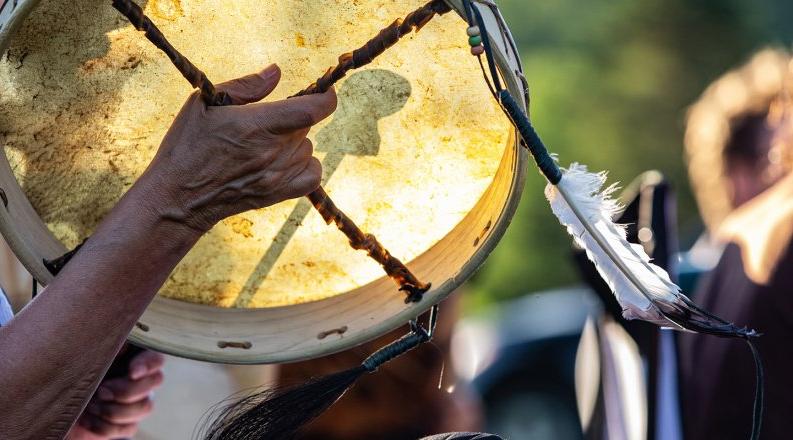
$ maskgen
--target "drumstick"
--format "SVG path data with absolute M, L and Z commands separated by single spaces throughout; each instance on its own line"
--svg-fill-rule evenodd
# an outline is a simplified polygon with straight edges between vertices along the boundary
M 171 44 L 137 4 L 129 0 L 113 0 L 113 7 L 123 14 L 137 30 L 144 31 L 147 39 L 168 56 L 174 65 L 193 87 L 200 90 L 203 99 L 207 105 L 214 106 L 231 105 L 231 100 L 225 92 L 218 92 L 206 75 L 176 49 Z
M 299 96 L 316 93 L 324 93 L 334 84 L 344 77 L 349 70 L 362 67 L 370 63 L 387 49 L 395 44 L 404 36 L 414 30 L 417 32 L 436 15 L 442 15 L 452 10 L 445 0 L 433 0 L 409 14 L 403 19 L 397 19 L 390 25 L 382 30 L 362 47 L 353 51 L 340 55 L 337 65 L 327 70 L 325 74 L 310 86 L 294 95 Z
M 423 283 L 398 259 L 392 256 L 373 234 L 366 234 L 347 216 L 335 204 L 321 186 L 316 190 L 309 194 L 308 198 L 327 224 L 335 223 L 338 229 L 346 235 L 353 249 L 367 251 L 368 255 L 382 266 L 387 275 L 399 285 L 399 290 L 407 293 L 406 303 L 420 301 L 424 293 L 431 287 L 431 283 Z M 338 65 L 331 68 L 314 83 L 294 96 L 325 92 L 351 69 L 362 67 L 393 45 L 403 36 L 422 27 L 436 15 L 443 14 L 451 10 L 444 0 L 433 0 L 409 14 L 403 20 L 397 19 L 358 50 L 340 55 Z M 231 104 L 229 97 L 223 92 L 218 92 L 206 75 L 173 47 L 155 25 L 132 0 L 113 0 L 113 6 L 126 17 L 137 30 L 144 31 L 147 38 L 157 47 L 165 53 L 180 72 L 193 86 L 201 90 L 202 97 L 207 105 L 220 106 Z

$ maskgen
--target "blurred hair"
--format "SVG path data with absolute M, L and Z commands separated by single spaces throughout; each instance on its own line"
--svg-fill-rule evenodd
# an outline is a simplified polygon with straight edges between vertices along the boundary
M 714 81 L 690 108 L 687 117 L 684 143 L 690 181 L 703 219 L 708 229 L 714 230 L 734 208 L 730 193 L 728 174 L 730 167 L 739 164 L 755 167 L 777 167 L 776 172 L 789 172 L 791 163 L 787 159 L 790 136 L 781 137 L 776 135 L 777 130 L 790 119 L 791 108 L 788 88 L 793 85 L 793 64 L 790 52 L 779 49 L 763 49 L 752 56 L 748 62 L 727 72 Z

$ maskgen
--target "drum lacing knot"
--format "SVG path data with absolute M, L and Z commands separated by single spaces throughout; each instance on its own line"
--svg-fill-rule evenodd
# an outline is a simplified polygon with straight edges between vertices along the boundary
M 392 343 L 385 346 L 371 355 L 362 362 L 362 366 L 369 372 L 375 372 L 381 365 L 417 347 L 422 344 L 431 340 L 437 321 L 437 316 L 438 306 L 436 305 L 431 308 L 428 329 L 423 328 L 416 320 L 409 321 L 411 331 Z
M 399 291 L 406 292 L 405 304 L 419 302 L 423 299 L 423 295 L 430 289 L 432 283 L 428 283 L 422 286 L 417 286 L 409 284 L 404 284 L 400 286 Z

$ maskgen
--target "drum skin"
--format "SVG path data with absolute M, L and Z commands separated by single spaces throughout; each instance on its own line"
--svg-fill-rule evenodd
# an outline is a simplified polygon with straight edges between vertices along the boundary
M 335 201 L 364 231 L 372 233 L 422 280 L 434 285 L 420 304 L 404 305 L 403 295 L 366 254 L 350 248 L 341 232 L 325 224 L 304 198 L 227 218 L 205 235 L 172 274 L 134 332 L 131 339 L 165 352 L 212 361 L 254 363 L 303 359 L 343 349 L 388 331 L 442 299 L 470 275 L 496 243 L 515 209 L 522 185 L 525 154 L 517 145 L 510 125 L 488 92 L 475 58 L 469 55 L 464 21 L 455 12 L 433 19 L 423 30 L 402 40 L 366 68 L 351 73 L 335 87 L 340 100 L 336 113 L 310 131 L 316 155 L 323 163 L 323 184 Z M 6 154 L 0 165 L 0 184 L 10 203 L 0 215 L 0 228 L 20 259 L 43 285 L 52 278 L 41 262 L 59 255 L 85 239 L 148 164 L 190 89 L 171 63 L 104 0 L 32 2 L 20 1 L 0 31 L 0 46 L 8 49 L 0 62 L 0 134 Z M 171 42 L 218 83 L 277 63 L 283 72 L 281 84 L 268 99 L 283 99 L 314 81 L 343 53 L 362 44 L 386 25 L 421 5 L 423 1 L 281 1 L 150 0 L 140 4 Z M 507 49 L 498 45 L 500 66 L 514 94 L 522 96 Z

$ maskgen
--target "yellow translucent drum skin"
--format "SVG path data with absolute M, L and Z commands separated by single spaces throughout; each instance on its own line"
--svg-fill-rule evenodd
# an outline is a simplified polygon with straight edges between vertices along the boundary
M 310 131 L 316 155 L 323 163 L 323 185 L 334 200 L 364 231 L 372 233 L 423 281 L 433 282 L 434 288 L 420 305 L 402 305 L 403 295 L 366 254 L 352 249 L 337 228 L 326 225 L 304 198 L 227 218 L 205 235 L 172 274 L 136 332 L 146 344 L 185 356 L 233 362 L 255 362 L 302 358 L 337 350 L 378 335 L 443 298 L 478 266 L 502 232 L 517 202 L 525 154 L 517 151 L 510 125 L 486 89 L 476 58 L 469 54 L 465 23 L 455 12 L 436 18 L 418 33 L 405 38 L 366 68 L 351 73 L 335 86 L 340 100 L 336 113 Z M 33 1 L 22 2 L 12 30 L 0 30 L 0 46 L 8 47 L 0 63 L 0 135 L 10 168 L 0 183 L 7 187 L 10 176 L 22 191 L 5 190 L 12 202 L 0 219 L 0 226 L 19 257 L 42 282 L 41 259 L 50 258 L 86 238 L 148 164 L 191 88 L 167 59 L 104 0 L 43 0 L 27 15 Z M 340 0 L 263 2 L 259 0 L 151 0 L 139 3 L 172 43 L 217 83 L 254 72 L 274 62 L 282 68 L 282 83 L 268 99 L 283 99 L 310 84 L 344 53 L 361 45 L 388 24 L 426 2 L 377 0 L 358 2 Z M 310 311 L 344 307 L 344 325 L 316 327 L 347 330 L 323 339 L 311 330 L 289 338 L 289 350 L 255 346 L 251 333 L 290 333 L 275 321 L 291 315 L 318 325 Z M 191 321 L 204 330 L 215 345 L 202 351 L 190 346 Z M 186 321 L 158 336 L 157 326 L 177 315 Z M 374 298 L 384 301 L 375 319 L 357 303 L 377 304 Z M 229 348 L 255 354 L 227 355 Z M 37 224 L 21 226 L 29 216 Z M 186 332 L 176 343 L 172 333 Z M 22 214 L 10 212 L 19 203 Z

